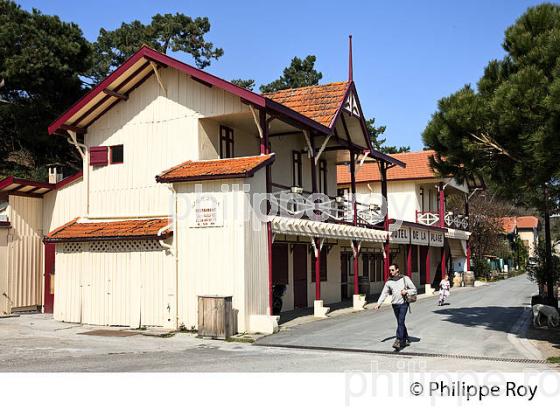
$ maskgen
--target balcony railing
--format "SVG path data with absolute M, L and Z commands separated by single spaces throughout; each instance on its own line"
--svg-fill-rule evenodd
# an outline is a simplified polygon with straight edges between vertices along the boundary
M 444 226 L 450 228 L 455 229 L 468 230 L 468 216 L 460 214 L 455 214 L 452 212 L 447 212 L 444 217 Z M 416 211 L 416 222 L 422 224 L 429 226 L 439 226 L 440 222 L 440 214 L 436 212 L 426 212 Z
M 308 195 L 293 191 L 284 190 L 273 193 L 280 214 L 290 217 L 306 219 L 310 219 L 315 214 L 319 220 L 324 222 L 344 224 L 353 224 L 354 220 L 354 214 L 352 202 L 346 198 L 341 196 L 334 197 L 325 197 L 317 203 L 312 202 Z M 357 210 L 357 216 L 356 218 L 358 226 L 377 228 L 376 225 L 384 221 L 380 206 L 373 204 L 368 204 L 357 202 L 356 206 Z M 327 202 L 323 199 L 328 198 Z

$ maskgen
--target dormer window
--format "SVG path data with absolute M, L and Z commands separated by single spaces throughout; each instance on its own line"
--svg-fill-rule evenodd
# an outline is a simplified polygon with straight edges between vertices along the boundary
M 224 159 L 225 158 L 234 158 L 234 136 L 233 129 L 222 125 L 220 125 L 220 158 Z

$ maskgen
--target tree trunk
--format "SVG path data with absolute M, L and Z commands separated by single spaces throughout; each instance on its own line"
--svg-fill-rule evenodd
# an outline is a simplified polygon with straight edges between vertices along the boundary
M 547 273 L 547 277 L 546 281 L 547 285 L 547 296 L 552 299 L 554 296 L 554 288 L 552 266 L 552 250 L 551 239 L 550 220 L 550 216 L 548 206 L 548 192 L 545 186 L 544 193 L 544 217 L 545 239 L 545 254 L 546 258 L 545 263 Z

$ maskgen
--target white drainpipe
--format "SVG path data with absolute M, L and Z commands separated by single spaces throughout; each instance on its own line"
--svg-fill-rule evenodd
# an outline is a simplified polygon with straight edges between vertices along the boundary
M 90 208 L 89 170 L 89 152 L 88 147 L 84 144 L 78 142 L 76 132 L 72 131 L 67 132 L 71 135 L 67 140 L 70 144 L 74 145 L 80 154 L 82 158 L 83 162 L 83 178 L 85 183 L 86 195 L 86 216 L 89 216 Z

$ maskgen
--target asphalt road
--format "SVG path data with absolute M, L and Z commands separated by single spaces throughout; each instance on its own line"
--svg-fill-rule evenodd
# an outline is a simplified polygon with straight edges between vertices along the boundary
M 517 325 L 519 317 L 528 317 L 528 311 L 522 314 L 534 287 L 524 276 L 482 288 L 460 290 L 451 294 L 450 305 L 438 309 L 433 298 L 418 301 L 409 320 L 410 334 L 419 340 L 407 349 L 411 352 L 440 352 L 485 355 L 486 359 L 472 360 L 453 357 L 408 356 L 404 354 L 394 355 L 390 347 L 394 333 L 394 320 L 390 308 L 374 312 L 370 310 L 304 324 L 262 339 L 257 344 L 237 343 L 199 339 L 195 335 L 181 333 L 169 338 L 149 337 L 140 334 L 124 337 L 84 335 L 90 330 L 100 328 L 53 321 L 52 315 L 24 315 L 20 317 L 0 319 L 0 372 L 333 372 L 356 371 L 370 372 L 397 371 L 517 371 L 550 369 L 547 365 L 535 361 L 523 362 L 519 360 L 531 356 L 520 349 L 511 329 Z M 358 347 L 367 350 L 363 352 L 318 350 L 312 346 L 325 346 L 351 348 Z M 312 348 L 274 347 L 265 344 L 305 345 Z M 496 361 L 500 357 L 518 359 Z M 381 350 L 386 353 L 373 353 L 368 350 Z
M 496 358 L 534 358 L 515 342 L 524 327 L 516 326 L 521 315 L 529 308 L 531 295 L 537 291 L 535 285 L 529 281 L 526 274 L 478 288 L 463 288 L 452 292 L 446 305 L 438 307 L 436 298 L 422 299 L 411 305 L 412 312 L 407 315 L 406 323 L 412 344 L 402 352 L 404 353 L 463 355 Z M 391 346 L 395 339 L 396 321 L 392 309 L 389 304 L 378 311 L 368 310 L 350 315 L 304 324 L 264 338 L 258 341 L 258 345 L 274 345 L 312 347 L 323 347 L 341 349 L 362 349 L 376 351 L 392 351 Z

